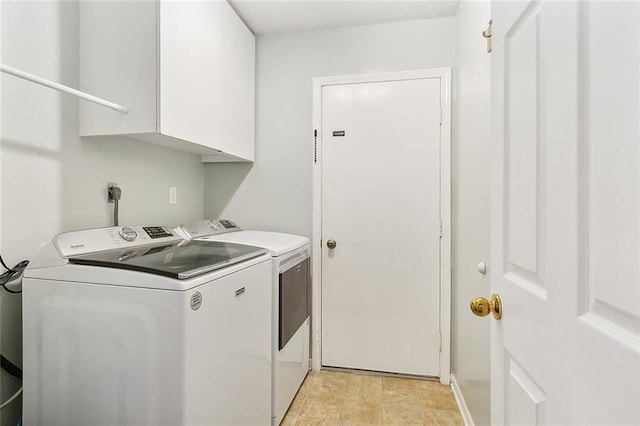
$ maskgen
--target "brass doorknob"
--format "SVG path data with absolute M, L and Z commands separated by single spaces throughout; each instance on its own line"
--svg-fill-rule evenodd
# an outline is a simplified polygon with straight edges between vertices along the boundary
M 482 297 L 476 298 L 471 301 L 470 308 L 473 313 L 478 316 L 482 317 L 487 316 L 491 311 L 495 319 L 499 320 L 502 315 L 502 304 L 501 299 L 499 295 L 494 293 L 492 296 L 490 301 Z
M 335 240 L 331 239 L 329 240 L 327 240 L 327 246 L 329 249 L 333 249 L 335 248 L 337 244 Z

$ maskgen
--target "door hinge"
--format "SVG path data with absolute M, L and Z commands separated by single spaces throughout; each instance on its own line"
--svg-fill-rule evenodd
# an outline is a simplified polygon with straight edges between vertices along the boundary
M 320 243 L 320 248 L 324 247 L 323 246 L 323 241 L 321 238 Z
M 439 332 L 439 351 L 442 352 L 442 334 L 443 333 Z
M 317 163 L 317 129 L 314 129 L 314 164 Z
M 439 237 L 442 238 L 443 236 L 443 225 L 442 221 L 440 221 L 439 226 Z

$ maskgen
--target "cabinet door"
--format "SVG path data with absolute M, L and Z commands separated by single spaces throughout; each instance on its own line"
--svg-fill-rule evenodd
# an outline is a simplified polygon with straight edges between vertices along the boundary
M 78 3 L 79 45 L 79 88 L 83 91 L 129 107 L 127 115 L 83 100 L 79 102 L 79 132 L 81 136 L 149 133 L 157 131 L 156 115 L 157 111 L 156 104 L 157 88 L 156 76 L 157 66 L 156 3 L 145 1 L 122 2 L 118 1 L 82 1 Z
M 222 116 L 221 140 L 217 147 L 226 153 L 249 160 L 254 160 L 255 89 L 255 37 L 229 5 L 225 1 L 222 5 L 222 57 L 221 61 L 223 86 L 221 100 L 223 105 Z
M 222 2 L 218 1 L 207 2 L 197 1 L 161 1 L 159 17 L 160 56 L 159 61 L 160 87 L 159 127 L 162 134 L 205 146 L 221 149 L 216 145 L 220 138 L 220 129 L 223 124 L 221 110 L 221 90 L 222 84 L 220 58 L 221 50 Z

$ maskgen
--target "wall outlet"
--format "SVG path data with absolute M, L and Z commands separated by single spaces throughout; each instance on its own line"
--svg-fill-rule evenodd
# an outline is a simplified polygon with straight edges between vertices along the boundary
M 177 204 L 177 191 L 176 187 L 170 187 L 169 190 L 169 203 L 170 205 L 174 205 Z

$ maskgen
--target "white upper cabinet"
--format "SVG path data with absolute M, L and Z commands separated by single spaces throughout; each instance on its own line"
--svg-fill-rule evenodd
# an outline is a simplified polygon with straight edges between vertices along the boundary
M 255 93 L 255 38 L 226 1 L 208 1 L 147 1 L 125 2 L 92 1 L 80 2 L 80 89 L 89 93 L 109 99 L 128 107 L 129 112 L 125 114 L 85 102 L 80 104 L 80 136 L 123 135 L 202 155 L 203 161 L 254 161 Z

